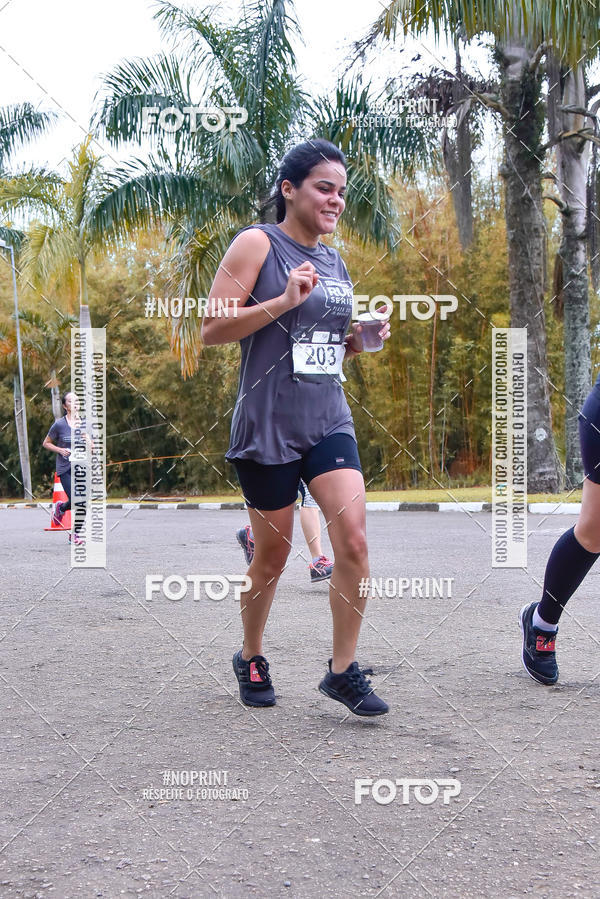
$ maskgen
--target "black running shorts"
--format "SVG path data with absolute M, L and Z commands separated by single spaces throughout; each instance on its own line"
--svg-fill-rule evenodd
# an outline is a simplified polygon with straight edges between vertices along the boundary
M 579 417 L 579 431 L 582 460 L 585 474 L 593 483 L 600 484 L 600 388 L 595 386 L 587 397 Z
M 288 463 L 269 465 L 264 465 L 253 460 L 236 459 L 230 460 L 235 467 L 247 506 L 266 511 L 279 510 L 296 502 L 301 478 L 310 489 L 310 483 L 313 478 L 328 471 L 347 468 L 362 471 L 356 441 L 352 436 L 344 433 L 336 433 L 325 438 L 312 448 L 301 458 Z

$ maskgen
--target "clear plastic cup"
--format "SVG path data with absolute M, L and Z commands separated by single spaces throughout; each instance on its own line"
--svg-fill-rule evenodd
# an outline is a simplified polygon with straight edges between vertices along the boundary
M 384 343 L 378 332 L 382 329 L 385 323 L 388 319 L 388 316 L 381 318 L 376 318 L 371 313 L 367 312 L 359 315 L 357 320 L 362 329 L 360 335 L 363 345 L 364 352 L 375 352 L 380 351 L 383 347 Z

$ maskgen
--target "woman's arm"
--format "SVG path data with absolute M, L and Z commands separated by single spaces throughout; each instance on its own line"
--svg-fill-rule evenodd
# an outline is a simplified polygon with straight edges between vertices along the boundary
M 70 452 L 67 448 L 59 447 L 52 443 L 50 437 L 47 435 L 42 444 L 45 449 L 55 452 L 64 456 L 68 456 Z
M 235 342 L 263 328 L 285 312 L 304 301 L 317 283 L 318 277 L 312 265 L 308 261 L 291 271 L 286 288 L 283 294 L 267 301 L 247 307 L 246 304 L 269 251 L 270 243 L 268 236 L 259 229 L 249 229 L 238 236 L 228 249 L 219 267 L 209 294 L 209 308 L 202 320 L 201 334 L 204 345 L 214 345 Z M 227 314 L 217 312 L 217 307 L 227 303 Z M 237 304 L 233 302 L 233 298 L 237 298 Z

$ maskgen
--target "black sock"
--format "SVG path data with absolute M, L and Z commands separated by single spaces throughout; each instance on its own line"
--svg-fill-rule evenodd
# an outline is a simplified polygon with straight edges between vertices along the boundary
M 600 554 L 589 552 L 578 542 L 574 534 L 574 528 L 571 528 L 561 536 L 554 546 L 547 563 L 545 575 L 543 596 L 536 610 L 542 619 L 550 624 L 558 624 L 563 608 L 585 577 Z

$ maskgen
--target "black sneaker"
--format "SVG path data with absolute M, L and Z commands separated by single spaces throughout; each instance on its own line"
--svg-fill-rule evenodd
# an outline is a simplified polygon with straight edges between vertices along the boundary
M 523 606 L 519 615 L 519 621 L 523 636 L 522 662 L 528 674 L 535 680 L 546 685 L 551 685 L 557 682 L 559 674 L 559 670 L 556 662 L 555 647 L 556 632 L 545 631 L 534 626 L 532 622 L 533 614 L 538 604 L 534 602 L 528 605 Z
M 341 674 L 336 674 L 331 671 L 331 665 L 332 659 L 329 659 L 329 670 L 319 685 L 319 690 L 327 696 L 344 704 L 355 714 L 361 716 L 373 716 L 385 714 L 389 711 L 389 706 L 375 694 L 365 674 L 373 674 L 372 669 L 360 669 L 356 660 Z
M 264 656 L 256 655 L 247 661 L 242 658 L 242 651 L 240 650 L 233 657 L 233 669 L 238 681 L 241 701 L 246 705 L 256 707 L 262 707 L 275 705 L 275 695 L 271 679 L 268 673 L 269 665 Z
M 252 534 L 251 527 L 248 525 L 236 532 L 236 538 L 244 551 L 247 564 L 250 565 L 252 561 L 254 553 L 254 540 Z

